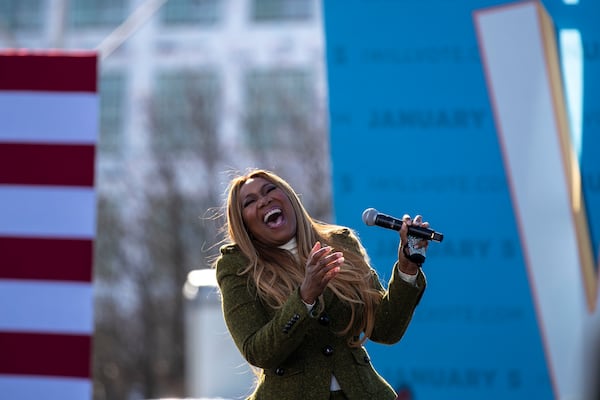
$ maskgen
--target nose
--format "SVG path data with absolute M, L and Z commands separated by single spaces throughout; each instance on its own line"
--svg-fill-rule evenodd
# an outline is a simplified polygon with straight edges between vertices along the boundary
M 260 196 L 257 201 L 259 207 L 262 207 L 270 203 L 271 200 L 268 194 L 267 194 Z

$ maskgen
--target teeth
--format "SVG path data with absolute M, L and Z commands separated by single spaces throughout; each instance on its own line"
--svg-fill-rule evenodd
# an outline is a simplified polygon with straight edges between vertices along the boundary
M 278 213 L 281 213 L 281 210 L 277 208 L 278 209 L 273 209 L 267 212 L 262 220 L 266 223 L 271 215 Z

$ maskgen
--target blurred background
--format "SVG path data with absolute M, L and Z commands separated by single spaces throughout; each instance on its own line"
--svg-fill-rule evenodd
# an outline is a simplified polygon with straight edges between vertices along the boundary
M 219 390 L 221 396 L 244 395 L 253 376 L 242 364 L 235 380 L 228 379 L 226 389 L 216 381 L 219 362 L 231 358 L 235 366 L 243 363 L 228 341 L 210 345 L 198 354 L 197 347 L 206 334 L 227 335 L 220 317 L 220 304 L 207 292 L 188 286 L 185 297 L 183 289 L 190 271 L 209 268 L 210 258 L 216 254 L 222 220 L 213 218 L 219 213 L 229 173 L 255 166 L 273 169 L 288 179 L 300 193 L 312 193 L 304 199 L 309 210 L 320 218 L 331 219 L 331 194 L 328 135 L 326 128 L 326 95 L 321 2 L 316 0 L 1 0 L 0 5 L 0 48 L 98 50 L 99 58 L 100 134 L 96 153 L 97 227 L 94 262 L 95 329 L 93 341 L 93 382 L 94 400 L 198 396 Z M 203 328 L 186 323 L 186 303 L 190 308 L 207 307 Z M 186 365 L 196 373 L 206 358 L 210 356 L 212 364 L 202 375 L 192 376 L 186 385 Z M 186 327 L 199 335 L 186 336 Z M 189 353 L 201 357 L 187 361 Z

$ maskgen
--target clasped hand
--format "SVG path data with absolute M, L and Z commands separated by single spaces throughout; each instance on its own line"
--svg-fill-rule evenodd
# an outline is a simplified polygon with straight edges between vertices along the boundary
M 410 275 L 414 275 L 418 273 L 419 265 L 406 258 L 403 249 L 403 247 L 407 245 L 408 241 L 408 226 L 420 226 L 426 228 L 430 227 L 428 222 L 423 222 L 423 217 L 420 215 L 415 216 L 414 220 L 407 214 L 405 214 L 402 219 L 403 223 L 399 232 L 400 238 L 400 243 L 398 249 L 399 270 Z M 427 249 L 429 242 L 428 240 L 419 240 L 414 247 Z
M 300 295 L 303 301 L 307 304 L 314 304 L 316 300 L 323 292 L 328 284 L 339 272 L 341 267 L 344 262 L 344 257 L 342 252 L 334 252 L 332 247 L 328 246 L 322 247 L 321 242 L 316 242 L 312 249 L 308 258 L 305 270 L 305 276 L 300 288 Z

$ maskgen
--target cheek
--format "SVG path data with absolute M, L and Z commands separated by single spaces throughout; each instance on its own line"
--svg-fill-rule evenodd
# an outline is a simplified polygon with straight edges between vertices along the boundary
M 248 229 L 251 229 L 257 223 L 255 215 L 251 210 L 251 206 L 247 208 L 242 210 L 242 219 L 245 225 Z
M 248 225 L 249 221 L 249 214 L 246 209 L 243 209 L 241 214 L 243 223 L 246 225 Z

